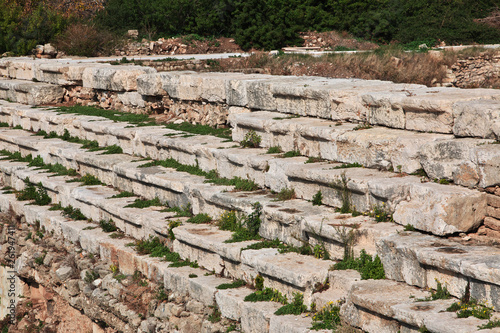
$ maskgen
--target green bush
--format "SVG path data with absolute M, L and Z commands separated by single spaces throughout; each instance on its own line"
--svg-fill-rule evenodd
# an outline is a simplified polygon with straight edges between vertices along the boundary
M 382 262 L 381 261 L 377 254 L 374 259 L 363 250 L 362 249 L 359 258 L 348 258 L 332 266 L 334 269 L 339 270 L 353 269 L 359 271 L 363 280 L 368 279 L 385 279 L 385 274 Z

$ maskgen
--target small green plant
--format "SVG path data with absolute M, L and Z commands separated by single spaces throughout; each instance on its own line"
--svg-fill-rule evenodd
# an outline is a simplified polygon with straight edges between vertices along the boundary
M 310 157 L 303 163 L 307 164 L 321 162 L 325 160 L 319 157 Z
M 110 270 L 114 276 L 116 274 L 119 272 L 119 267 L 117 265 L 111 264 L 110 266 Z
M 373 127 L 367 123 L 363 123 L 365 124 L 360 124 L 353 128 L 354 131 L 361 130 L 369 129 Z
M 35 258 L 34 262 L 38 265 L 43 265 L 44 259 L 45 259 L 45 255 L 41 255 L 39 256 L 36 258 Z
M 246 285 L 246 282 L 242 280 L 235 280 L 235 281 L 231 283 L 227 283 L 221 284 L 220 285 L 215 288 L 221 290 L 230 289 L 239 288 Z
M 245 135 L 243 140 L 240 143 L 241 146 L 245 148 L 259 148 L 262 140 L 261 136 L 257 134 L 254 130 L 251 130 Z
M 87 217 L 81 213 L 80 209 L 75 208 L 70 205 L 68 206 L 63 208 L 63 215 L 74 220 L 87 220 Z
M 296 292 L 298 293 L 294 293 L 292 303 L 288 304 L 285 305 L 278 309 L 274 314 L 277 315 L 299 315 L 305 312 L 307 312 L 307 307 L 303 302 L 303 295 L 304 294 Z
M 451 295 L 447 289 L 447 287 L 442 285 L 440 281 L 436 280 L 437 286 L 436 290 L 431 290 L 431 296 L 420 299 L 416 299 L 415 301 L 419 302 L 426 301 L 430 301 L 442 299 L 447 299 L 451 298 Z
M 117 231 L 117 227 L 116 226 L 112 220 L 104 220 L 104 219 L 100 221 L 99 224 L 103 231 L 108 233 Z
M 293 199 L 296 197 L 295 192 L 296 191 L 292 188 L 290 189 L 286 188 L 283 188 L 281 191 L 276 194 L 276 200 L 279 201 L 284 201 Z
M 159 301 L 161 302 L 169 300 L 168 299 L 168 294 L 165 289 L 163 285 L 161 285 L 157 288 L 155 298 Z
M 208 317 L 208 321 L 210 321 L 212 323 L 220 322 L 222 318 L 221 317 L 221 313 L 217 305 L 213 306 L 213 312 Z
M 316 206 L 318 206 L 322 205 L 322 198 L 323 200 L 322 192 L 320 190 L 313 196 L 312 200 L 312 204 Z
M 385 203 L 381 206 L 374 206 L 370 216 L 374 217 L 377 222 L 389 222 L 393 221 L 393 218 L 387 207 Z
M 195 274 L 189 274 L 189 278 L 195 278 L 199 276 Z
M 137 199 L 132 203 L 124 207 L 127 208 L 138 208 L 142 209 L 153 206 L 163 206 L 163 205 L 157 197 L 155 198 L 150 200 L 142 199 Z
M 34 202 L 32 204 L 42 206 L 47 205 L 51 203 L 51 199 L 48 195 L 46 190 L 43 186 L 41 182 L 36 185 L 31 183 L 28 177 L 24 181 L 25 186 L 24 189 L 16 194 L 17 200 L 24 201 L 29 200 Z
M 233 332 L 237 330 L 237 328 L 236 324 L 232 324 L 226 329 L 226 333 Z
M 127 276 L 121 273 L 117 274 L 112 277 L 117 280 L 119 282 L 120 282 L 125 279 L 126 279 Z
M 84 280 L 85 282 L 90 284 L 91 283 L 97 279 L 99 278 L 99 273 L 93 270 L 87 270 L 85 276 Z
M 227 230 L 233 232 L 232 238 L 226 241 L 228 243 L 250 240 L 260 239 L 259 232 L 261 222 L 262 206 L 259 202 L 253 203 L 253 209 L 252 213 L 246 216 L 238 216 L 234 211 L 222 213 L 219 219 L 218 225 L 221 230 Z
M 282 152 L 282 151 L 281 147 L 277 146 L 273 146 L 268 149 L 266 153 L 269 154 L 277 154 Z
M 283 295 L 278 291 L 270 288 L 266 288 L 262 290 L 258 290 L 255 292 L 246 296 L 244 300 L 246 302 L 252 302 L 271 301 L 278 302 L 284 305 L 288 304 L 287 297 Z
M 359 258 L 351 258 L 345 259 L 340 262 L 333 265 L 333 269 L 337 270 L 341 270 L 352 269 L 359 271 L 363 280 L 370 279 L 385 279 L 385 274 L 383 265 L 377 254 L 374 259 L 363 250 L 362 249 Z
M 259 273 L 254 280 L 255 288 L 256 290 L 261 291 L 264 289 L 264 279 Z
M 284 153 L 281 157 L 286 158 L 296 157 L 301 155 L 300 152 L 301 151 L 295 150 L 291 151 L 289 151 Z
M 85 175 L 79 178 L 77 178 L 70 180 L 67 181 L 68 183 L 73 182 L 80 182 L 85 186 L 105 185 L 96 177 L 92 175 L 88 174 Z
M 404 231 L 415 231 L 415 229 L 411 224 L 407 224 L 406 226 L 405 224 Z
M 488 323 L 478 326 L 479 331 L 480 330 L 485 329 L 489 329 L 493 328 L 500 327 L 500 320 L 496 320 L 492 321 L 490 320 Z
M 174 240 L 175 240 L 175 236 L 173 232 L 173 229 L 181 225 L 182 223 L 181 221 L 177 220 L 170 220 L 169 222 L 168 233 L 169 239 Z
M 460 301 L 456 302 L 446 309 L 446 311 L 451 312 L 456 312 L 458 318 L 467 318 L 471 316 L 475 317 L 479 319 L 490 319 L 491 315 L 493 312 L 493 308 L 485 301 L 478 301 L 474 298 L 470 298 L 468 302 Z
M 423 333 L 430 333 L 430 332 L 425 325 L 421 325 L 423 326 L 420 326 L 418 332 Z
M 115 198 L 120 198 L 131 197 L 135 196 L 135 194 L 131 192 L 123 191 L 118 194 L 111 196 L 110 199 Z
M 208 214 L 204 213 L 201 213 L 188 219 L 187 222 L 197 224 L 206 224 L 211 222 L 212 220 L 212 219 Z
M 339 166 L 332 167 L 332 169 L 338 169 L 355 168 L 362 168 L 363 166 L 361 164 L 357 163 L 344 163 Z
M 341 303 L 339 302 L 335 303 L 331 301 L 326 304 L 320 311 L 316 312 L 312 318 L 312 325 L 311 330 L 334 330 L 341 324 L 340 313 L 340 307 Z
M 193 215 L 191 211 L 191 206 L 189 203 L 187 206 L 181 207 L 176 206 L 167 208 L 165 211 L 168 212 L 174 212 L 176 213 L 176 217 L 192 217 Z
M 316 244 L 313 249 L 313 253 L 315 258 L 320 259 L 329 260 L 330 258 L 329 254 L 324 244 Z
M 101 150 L 105 150 L 101 153 L 104 155 L 105 154 L 121 154 L 123 153 L 123 149 L 120 146 L 114 145 L 106 147 L 105 147 Z

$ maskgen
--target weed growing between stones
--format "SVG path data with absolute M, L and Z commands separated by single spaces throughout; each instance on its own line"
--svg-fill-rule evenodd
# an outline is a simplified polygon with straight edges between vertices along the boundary
M 312 323 L 311 330 L 335 330 L 337 326 L 341 325 L 340 312 L 340 308 L 341 302 L 339 301 L 335 303 L 331 301 L 326 305 L 319 311 L 314 314 L 312 318 Z
M 407 224 L 406 226 L 405 224 L 404 231 L 415 231 L 415 229 L 411 224 Z
M 164 210 L 166 212 L 175 212 L 176 214 L 175 218 L 176 217 L 193 217 L 193 213 L 191 211 L 191 205 L 189 204 L 184 207 L 180 207 L 176 206 L 170 207 Z
M 418 332 L 421 333 L 430 333 L 430 332 L 425 325 L 421 325 L 423 326 L 420 326 Z
M 99 148 L 99 150 L 103 150 L 102 155 L 118 154 L 122 154 L 123 153 L 123 149 L 120 146 L 114 145 L 110 146 L 104 147 L 103 148 Z
M 36 186 L 30 182 L 28 177 L 24 180 L 25 188 L 16 194 L 16 196 L 19 201 L 24 201 L 28 200 L 33 201 L 32 204 L 36 205 L 43 206 L 47 205 L 51 203 L 51 199 L 48 195 L 46 190 L 43 186 L 41 182 L 36 185 Z
M 351 193 L 350 192 L 347 185 L 349 181 L 349 180 L 346 175 L 343 171 L 339 178 L 332 185 L 331 183 L 331 187 L 335 188 L 341 198 L 342 206 L 336 210 L 339 210 L 337 211 L 344 214 L 347 213 L 351 213 L 352 211 Z
M 173 229 L 181 225 L 182 224 L 181 221 L 177 220 L 170 220 L 169 223 L 168 232 L 168 236 L 171 241 L 175 240 L 175 236 L 173 232 Z
M 284 305 L 288 304 L 287 297 L 282 294 L 278 291 L 274 289 L 269 288 L 265 288 L 262 290 L 258 290 L 255 292 L 246 296 L 244 299 L 245 302 L 253 302 L 272 301 L 280 303 Z
M 382 262 L 381 261 L 377 254 L 374 259 L 363 250 L 362 249 L 359 258 L 352 258 L 344 259 L 340 262 L 333 265 L 331 269 L 337 270 L 341 270 L 352 269 L 357 270 L 361 275 L 361 280 L 372 279 L 385 279 L 385 274 Z
M 59 107 L 55 109 L 57 112 L 71 114 L 75 114 L 100 117 L 106 118 L 113 121 L 122 122 L 127 122 L 135 125 L 142 126 L 153 126 L 157 124 L 150 119 L 148 115 L 142 114 L 137 114 L 125 112 L 121 112 L 114 110 L 106 110 L 88 106 L 74 105 L 76 106 L 63 107 Z
M 260 187 L 251 180 L 243 179 L 239 177 L 234 177 L 231 179 L 219 177 L 219 176 L 216 170 L 212 170 L 208 172 L 201 170 L 198 165 L 188 165 L 182 164 L 172 158 L 164 160 L 160 161 L 152 161 L 138 167 L 144 168 L 145 167 L 162 166 L 166 168 L 172 168 L 178 171 L 182 172 L 186 172 L 190 174 L 205 177 L 207 183 L 212 183 L 216 185 L 234 186 L 236 190 L 247 191 L 255 191 Z
M 354 246 L 357 241 L 359 234 L 357 230 L 358 225 L 349 225 L 343 222 L 339 225 L 333 227 L 339 236 L 342 244 L 344 248 L 344 252 L 343 261 L 347 261 L 352 260 L 354 256 L 353 249 Z
M 283 201 L 290 200 L 296 198 L 295 191 L 293 188 L 289 189 L 287 188 L 285 188 L 276 194 L 276 200 L 279 201 Z
M 480 330 L 485 329 L 489 329 L 493 328 L 500 327 L 500 320 L 496 320 L 492 321 L 490 320 L 489 322 L 483 325 L 478 326 L 479 331 Z
M 299 151 L 297 150 L 292 150 L 294 151 L 290 151 L 286 152 L 279 157 L 285 158 L 288 158 L 300 156 L 301 155 Z
M 156 197 L 156 198 L 150 200 L 142 199 L 137 199 L 132 203 L 124 207 L 127 208 L 137 208 L 142 209 L 153 206 L 163 206 L 165 205 L 160 202 L 159 198 Z
M 210 126 L 206 125 L 194 125 L 188 122 L 184 122 L 180 124 L 169 123 L 165 125 L 166 128 L 195 134 L 202 135 L 209 135 L 219 137 L 224 139 L 231 140 L 232 138 L 232 130 L 229 128 L 214 128 Z
M 231 239 L 225 241 L 226 243 L 241 242 L 243 241 L 260 239 L 259 232 L 261 222 L 262 206 L 259 202 L 253 204 L 253 212 L 247 216 L 238 215 L 235 211 L 226 212 L 222 213 L 217 224 L 221 230 L 227 230 L 233 232 Z
M 247 250 L 257 250 L 265 248 L 276 248 L 280 254 L 291 253 L 291 252 L 303 255 L 315 255 L 314 250 L 309 244 L 305 244 L 299 247 L 285 244 L 278 239 L 273 240 L 265 240 L 252 244 L 242 249 L 242 251 Z M 318 259 L 322 256 L 325 260 L 328 256 L 327 254 L 322 254 L 322 250 L 317 251 Z M 321 245 L 318 246 L 321 247 Z
M 420 302 L 430 301 L 442 299 L 447 299 L 451 298 L 451 295 L 448 290 L 446 286 L 443 286 L 440 282 L 436 280 L 437 284 L 437 286 L 436 290 L 431 290 L 431 296 L 420 299 L 416 299 L 415 301 Z
M 82 184 L 82 186 L 90 186 L 101 185 L 105 185 L 105 184 L 101 182 L 98 178 L 92 175 L 88 174 L 85 175 L 81 177 L 65 181 L 68 183 L 77 182 L 81 182 Z
M 369 129 L 373 127 L 367 123 L 363 123 L 365 124 L 360 124 L 353 128 L 354 131 L 361 130 Z
M 458 318 L 467 318 L 471 316 L 480 319 L 490 319 L 491 315 L 493 311 L 493 307 L 490 306 L 487 301 L 479 301 L 471 297 L 468 302 L 460 301 L 456 302 L 446 309 L 446 311 L 451 312 L 456 312 Z
M 74 220 L 88 220 L 86 216 L 81 213 L 80 209 L 72 207 L 70 204 L 69 206 L 65 207 L 62 209 L 63 213 L 61 213 L 65 216 Z
M 155 299 L 161 302 L 169 300 L 168 299 L 168 294 L 162 283 L 161 285 L 159 285 L 156 292 Z
M 0 127 L 10 127 L 10 125 L 8 123 L 4 122 L 0 122 Z
M 309 157 L 304 163 L 306 164 L 322 162 L 326 160 L 325 159 L 318 157 Z
M 313 196 L 312 200 L 312 204 L 315 206 L 319 206 L 322 205 L 322 198 L 323 200 L 322 192 L 320 190 Z
M 117 231 L 117 227 L 116 226 L 112 220 L 104 220 L 104 219 L 100 221 L 99 224 L 103 231 L 107 233 Z
M 147 240 L 138 240 L 132 244 L 137 252 L 142 255 L 148 255 L 152 257 L 156 257 L 161 258 L 166 261 L 170 263 L 169 267 L 178 267 L 189 266 L 195 268 L 199 267 L 196 261 L 192 262 L 188 260 L 182 260 L 179 254 L 172 251 L 162 243 L 158 237 L 154 237 L 150 236 Z
M 120 198 L 131 197 L 135 196 L 135 194 L 131 192 L 125 191 L 123 191 L 118 194 L 112 196 L 108 198 L 110 199 L 115 198 Z
M 307 307 L 303 302 L 303 294 L 297 292 L 293 294 L 293 298 L 292 303 L 287 304 L 278 309 L 274 314 L 277 315 L 299 315 L 305 312 L 307 312 Z
M 344 163 L 339 166 L 332 167 L 331 169 L 338 169 L 355 168 L 361 168 L 364 166 L 358 163 Z
M 221 313 L 217 305 L 213 305 L 215 306 L 208 306 L 212 308 L 213 308 L 213 312 L 209 315 L 207 319 L 212 323 L 220 322 L 222 318 L 221 317 Z
M 257 134 L 254 130 L 251 130 L 245 135 L 243 140 L 240 143 L 241 147 L 246 148 L 259 148 L 262 140 L 261 136 Z
M 269 154 L 277 154 L 282 152 L 282 151 L 281 147 L 277 146 L 273 146 L 268 149 L 266 153 Z
M 187 222 L 197 224 L 206 224 L 211 223 L 212 219 L 208 214 L 204 213 L 200 213 L 188 219 Z
M 47 134 L 44 130 L 39 131 L 33 135 L 38 136 L 43 136 L 44 138 L 45 139 L 58 138 L 65 141 L 82 145 L 82 148 L 92 150 L 99 150 L 99 146 L 97 141 L 93 140 L 93 141 L 89 140 L 81 139 L 77 137 L 71 136 L 68 130 L 66 129 L 65 128 L 63 135 L 58 135 L 56 132 L 52 131 L 51 132 Z
M 227 283 L 221 284 L 220 285 L 216 287 L 216 289 L 223 290 L 228 289 L 232 289 L 239 288 L 246 285 L 246 282 L 242 280 L 235 280 L 235 281 L 231 283 Z
M 393 222 L 393 217 L 389 210 L 388 209 L 385 203 L 381 206 L 378 205 L 374 206 L 372 212 L 368 215 L 374 217 L 377 222 Z
M 85 276 L 84 280 L 85 282 L 90 284 L 91 283 L 97 279 L 99 278 L 99 273 L 93 270 L 87 270 Z

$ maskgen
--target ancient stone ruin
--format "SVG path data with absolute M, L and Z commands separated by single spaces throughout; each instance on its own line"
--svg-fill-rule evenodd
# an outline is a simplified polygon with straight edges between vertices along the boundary
M 35 310 L 27 312 L 48 327 L 70 325 L 56 313 L 78 311 L 80 325 L 65 331 L 182 332 L 225 332 L 236 328 L 242 332 L 310 332 L 318 317 L 307 313 L 279 315 L 280 302 L 249 302 L 243 300 L 261 284 L 292 302 L 300 294 L 308 310 L 340 306 L 339 319 L 345 332 L 472 332 L 499 319 L 496 312 L 500 307 L 500 137 L 500 90 L 487 89 L 430 88 L 420 85 L 353 79 L 331 79 L 316 77 L 291 77 L 234 73 L 160 72 L 148 67 L 79 62 L 74 60 L 0 58 L 0 150 L 5 159 L 0 161 L 0 208 L 3 214 L 0 316 L 9 314 L 8 299 L 28 307 L 27 296 Z M 215 126 L 230 125 L 233 140 L 212 135 L 193 134 L 161 126 L 143 126 L 102 116 L 60 112 L 52 106 L 62 102 L 92 105 L 135 113 L 163 113 L 168 119 Z M 189 215 L 217 220 L 232 216 L 248 222 L 260 220 L 259 235 L 277 246 L 252 246 L 261 240 L 229 242 L 233 232 L 220 229 L 217 224 L 198 223 Z M 362 271 L 333 269 L 336 263 L 361 256 L 380 257 L 386 279 L 367 279 Z M 489 316 L 460 318 L 456 311 L 445 311 L 461 300 L 463 306 L 480 309 Z M 163 243 L 162 254 L 141 249 L 139 240 Z M 8 279 L 12 271 L 17 275 L 14 285 L 17 297 L 9 296 Z M 237 181 L 252 185 L 258 191 L 234 190 Z M 148 199 L 165 207 L 131 205 Z M 242 280 L 241 288 L 221 288 L 234 280 Z M 27 315 L 16 320 L 16 327 L 30 323 Z M 32 200 L 17 200 L 27 192 Z M 499 328 L 487 328 L 480 332 L 498 332 Z M 114 147 L 105 152 L 97 147 Z

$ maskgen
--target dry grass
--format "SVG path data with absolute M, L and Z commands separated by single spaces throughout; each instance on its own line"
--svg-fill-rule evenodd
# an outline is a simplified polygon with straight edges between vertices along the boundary
M 385 80 L 400 83 L 412 83 L 430 86 L 441 83 L 446 76 L 446 70 L 460 59 L 465 59 L 483 54 L 492 55 L 499 51 L 472 48 L 457 52 L 446 51 L 442 52 L 436 51 L 419 53 L 415 52 L 405 52 L 400 49 L 392 48 L 387 48 L 375 52 L 351 54 L 332 54 L 317 58 L 306 55 L 292 55 L 270 56 L 266 53 L 256 53 L 247 58 L 233 58 L 221 60 L 216 70 L 221 71 L 232 71 L 255 72 L 277 75 L 306 75 L 339 78 L 358 78 L 372 80 Z

